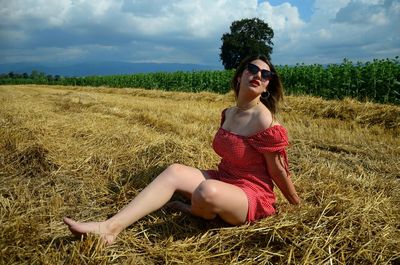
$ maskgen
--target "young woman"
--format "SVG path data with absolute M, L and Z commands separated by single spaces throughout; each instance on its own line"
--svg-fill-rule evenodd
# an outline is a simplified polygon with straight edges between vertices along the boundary
M 111 244 L 122 230 L 145 216 L 167 204 L 181 210 L 206 219 L 212 219 L 217 216 L 233 226 L 255 221 L 275 213 L 275 196 L 273 191 L 274 183 L 280 189 L 287 200 L 292 204 L 299 204 L 299 199 L 289 174 L 287 157 L 285 147 L 289 144 L 286 130 L 275 118 L 279 102 L 283 97 L 283 89 L 280 79 L 273 66 L 265 56 L 250 56 L 241 62 L 232 80 L 232 84 L 236 97 L 236 106 L 223 110 L 222 114 L 221 125 L 214 138 L 213 147 L 216 153 L 222 158 L 217 170 L 202 170 L 178 164 L 173 164 L 167 168 L 159 175 L 126 206 L 119 212 L 109 219 L 101 222 L 77 222 L 69 218 L 64 218 L 64 222 L 73 234 L 80 236 L 89 233 L 99 234 L 106 243 Z M 181 192 L 191 198 L 191 205 L 176 201 L 168 203 L 175 192 Z

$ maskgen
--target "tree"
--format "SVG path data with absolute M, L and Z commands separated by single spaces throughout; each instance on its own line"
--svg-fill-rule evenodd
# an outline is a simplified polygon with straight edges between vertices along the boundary
M 220 57 L 225 69 L 232 69 L 237 67 L 242 59 L 246 56 L 256 54 L 262 54 L 269 58 L 273 48 L 272 49 L 273 44 L 272 39 L 274 35 L 273 29 L 269 27 L 269 25 L 263 21 L 257 18 L 251 19 L 243 19 L 232 23 L 230 27 L 230 33 L 224 33 L 221 39 L 223 43 L 222 42 Z
M 40 73 L 36 70 L 32 70 L 31 73 L 30 78 L 35 80 L 36 79 L 38 78 L 39 74 Z
M 54 77 L 50 74 L 46 76 L 47 81 L 51 82 L 54 81 Z

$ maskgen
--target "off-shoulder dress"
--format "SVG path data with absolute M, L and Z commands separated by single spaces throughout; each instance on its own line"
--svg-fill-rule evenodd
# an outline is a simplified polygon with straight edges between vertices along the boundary
M 270 152 L 277 152 L 281 155 L 286 170 L 289 175 L 286 147 L 288 146 L 288 137 L 286 129 L 281 125 L 275 125 L 266 129 L 249 136 L 242 136 L 229 131 L 222 128 L 225 118 L 226 109 L 222 112 L 221 125 L 216 134 L 213 141 L 213 149 L 221 158 L 219 165 L 217 170 L 206 170 L 207 174 L 212 178 L 240 187 L 246 193 L 248 200 L 248 205 L 247 222 L 253 222 L 267 216 L 273 215 L 276 211 L 275 204 L 276 199 L 273 191 L 274 185 L 271 177 L 268 172 L 266 160 L 263 153 Z

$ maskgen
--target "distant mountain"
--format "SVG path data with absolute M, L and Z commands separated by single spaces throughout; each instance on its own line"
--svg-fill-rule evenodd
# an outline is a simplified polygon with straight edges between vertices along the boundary
M 42 64 L 26 63 L 0 64 L 0 73 L 7 73 L 11 72 L 20 73 L 26 73 L 30 74 L 33 70 L 47 74 L 65 76 L 80 76 L 103 75 L 133 74 L 136 73 L 161 72 L 190 71 L 213 70 L 223 70 L 222 66 L 188 64 L 166 63 L 138 63 L 116 62 L 103 62 L 99 63 L 83 63 L 67 65 L 54 65 L 54 66 Z

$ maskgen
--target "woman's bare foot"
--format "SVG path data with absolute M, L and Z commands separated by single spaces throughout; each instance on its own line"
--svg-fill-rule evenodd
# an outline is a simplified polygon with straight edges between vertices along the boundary
M 191 214 L 191 206 L 180 201 L 173 201 L 169 202 L 164 206 L 171 209 L 180 211 L 187 214 Z
M 116 238 L 119 233 L 116 229 L 112 229 L 108 224 L 106 221 L 102 222 L 77 222 L 69 218 L 65 217 L 63 219 L 64 222 L 68 227 L 72 234 L 78 237 L 85 236 L 90 233 L 99 235 L 106 244 L 110 245 L 114 242 Z

